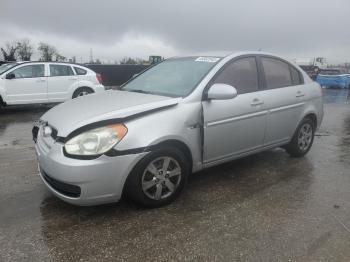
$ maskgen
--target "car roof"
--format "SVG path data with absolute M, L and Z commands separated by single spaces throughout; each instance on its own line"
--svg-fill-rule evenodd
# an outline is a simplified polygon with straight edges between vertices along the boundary
M 73 63 L 68 62 L 64 62 L 48 61 L 12 61 L 14 62 L 9 62 L 2 65 L 9 64 L 16 64 L 10 68 L 9 68 L 1 73 L 1 75 L 5 74 L 6 73 L 10 70 L 14 69 L 19 66 L 27 64 L 45 63 L 50 63 L 66 65 L 79 66 L 84 68 L 84 69 L 92 71 L 92 70 L 85 66 L 85 65 Z
M 271 56 L 283 59 L 288 61 L 292 61 L 290 59 L 286 58 L 283 56 L 276 54 L 268 52 L 260 51 L 242 51 L 240 52 L 234 52 L 227 55 L 224 57 L 232 57 L 248 55 L 260 55 Z
M 168 58 L 169 59 L 183 58 L 198 57 L 216 57 L 221 59 L 239 57 L 239 56 L 254 55 L 261 55 L 270 56 L 282 59 L 287 61 L 293 64 L 297 64 L 291 60 L 280 55 L 268 52 L 260 51 L 240 51 L 238 52 L 232 52 L 225 55 L 198 55 L 180 56 L 176 56 Z

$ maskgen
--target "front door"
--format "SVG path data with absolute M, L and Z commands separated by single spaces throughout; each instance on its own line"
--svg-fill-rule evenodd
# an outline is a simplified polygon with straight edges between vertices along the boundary
M 16 104 L 39 103 L 43 103 L 47 102 L 47 77 L 45 77 L 45 68 L 44 64 L 34 64 L 30 65 L 25 65 L 17 68 L 9 72 L 7 75 L 12 74 L 15 76 L 11 79 L 5 79 L 6 95 L 6 100 L 8 104 Z
M 203 101 L 204 127 L 204 163 L 224 161 L 228 159 L 237 157 L 243 154 L 257 149 L 263 146 L 265 131 L 267 112 L 262 98 L 259 91 L 259 83 L 256 59 L 255 57 L 239 58 L 228 63 L 213 79 L 210 84 L 219 83 L 228 84 L 237 88 L 238 96 L 232 99 L 226 100 L 215 100 Z

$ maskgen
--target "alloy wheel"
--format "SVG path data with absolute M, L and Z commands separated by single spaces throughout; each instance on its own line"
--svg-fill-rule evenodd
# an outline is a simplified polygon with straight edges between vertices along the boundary
M 151 199 L 156 200 L 166 199 L 172 195 L 176 190 L 179 185 L 181 180 L 181 176 L 182 172 L 179 164 L 174 158 L 170 157 L 160 157 L 150 162 L 144 171 L 142 177 L 142 189 L 145 195 Z
M 313 129 L 310 123 L 304 123 L 301 127 L 298 136 L 298 146 L 300 150 L 305 151 L 308 149 L 311 144 L 312 140 L 313 133 Z

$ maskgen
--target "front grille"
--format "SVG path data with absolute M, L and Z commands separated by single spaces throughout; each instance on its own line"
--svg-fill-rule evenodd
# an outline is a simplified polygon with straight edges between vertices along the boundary
M 46 182 L 53 188 L 60 193 L 67 196 L 76 198 L 80 197 L 81 193 L 81 188 L 78 186 L 65 183 L 57 180 L 49 176 L 46 172 L 41 169 L 41 173 Z

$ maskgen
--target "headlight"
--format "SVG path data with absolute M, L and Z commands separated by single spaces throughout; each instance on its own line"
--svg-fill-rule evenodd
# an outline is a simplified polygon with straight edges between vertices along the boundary
M 65 145 L 65 149 L 68 154 L 75 155 L 97 155 L 102 154 L 108 151 L 112 148 L 124 137 L 127 132 L 127 128 L 122 124 L 117 124 L 113 125 L 109 125 L 104 127 L 97 128 L 80 134 L 69 140 Z

